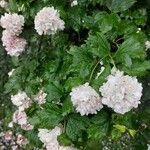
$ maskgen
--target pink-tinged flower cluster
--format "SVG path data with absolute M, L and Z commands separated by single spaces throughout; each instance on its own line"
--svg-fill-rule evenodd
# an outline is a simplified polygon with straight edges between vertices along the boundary
M 72 101 L 74 108 L 75 106 L 76 111 L 80 113 L 82 117 L 83 115 L 96 114 L 98 110 L 99 112 L 103 107 L 102 103 L 101 98 L 97 92 L 90 86 L 89 87 L 89 83 L 85 83 L 84 85 L 81 85 L 77 87 L 73 88 L 72 89 L 71 94 L 70 92 L 71 100 Z
M 9 130 L 5 132 L 1 132 L 0 135 L 0 150 L 4 150 L 12 148 L 10 149 L 15 150 L 24 149 L 26 145 L 27 143 L 28 145 L 28 140 L 22 135 L 17 133 L 15 134 L 11 131 Z
M 45 103 L 46 102 L 46 98 L 47 94 L 43 92 L 45 91 L 41 90 L 40 90 L 38 94 L 34 97 L 34 101 L 38 103 L 40 105 Z
M 23 130 L 32 130 L 33 128 L 33 126 L 29 123 L 27 119 L 27 115 L 25 111 L 25 109 L 29 108 L 30 107 L 32 102 L 30 98 L 29 98 L 25 92 L 18 92 L 18 94 L 14 95 L 11 96 L 11 99 L 12 103 L 18 107 L 18 109 L 13 115 L 12 123 L 10 124 L 15 123 L 19 125 L 20 125 Z M 12 124 L 11 126 L 13 126 Z
M 8 13 L 5 13 L 4 16 L 1 17 L 0 22 L 1 26 L 5 29 L 2 34 L 2 38 L 3 46 L 5 47 L 5 51 L 6 49 L 8 55 L 12 56 L 16 56 L 18 57 L 25 49 L 26 44 L 27 44 L 25 39 L 19 37 L 19 36 L 22 32 L 22 31 L 24 24 L 24 17 L 21 15 L 15 14 L 17 13 L 12 14 Z
M 17 36 L 21 34 L 22 32 L 22 31 L 24 24 L 24 17 L 21 15 L 19 15 L 15 13 L 13 14 L 5 13 L 3 17 L 2 15 L 0 22 L 1 22 L 1 26 L 5 29 L 12 35 L 17 35 Z
M 10 56 L 19 56 L 25 49 L 26 44 L 26 40 L 22 38 L 18 37 L 14 35 L 12 35 L 6 30 L 4 30 L 2 34 L 2 39 L 3 45 L 5 48 L 5 49 Z
M 55 128 L 51 130 L 43 129 L 39 129 L 39 131 L 38 136 L 42 143 L 44 143 L 44 145 L 46 148 L 46 150 L 77 150 L 77 149 L 71 146 L 66 147 L 62 146 L 60 146 L 58 141 L 57 138 L 62 132 L 62 128 L 58 127 L 57 125 Z
M 56 33 L 57 31 L 65 29 L 64 28 L 64 21 L 60 19 L 60 16 L 58 11 L 53 8 L 55 7 L 44 7 L 43 9 L 39 11 L 35 17 L 34 24 L 35 24 L 35 28 L 38 34 L 41 35 L 51 35 Z
M 25 92 L 19 92 L 15 95 L 12 95 L 11 98 L 12 103 L 17 106 L 20 111 L 24 111 L 25 109 L 30 107 L 32 102 L 30 98 L 29 98 Z
M 21 111 L 17 110 L 13 115 L 13 123 L 19 124 L 23 130 L 27 130 L 26 131 L 34 129 L 33 128 L 33 127 L 27 120 L 27 114 L 23 111 Z

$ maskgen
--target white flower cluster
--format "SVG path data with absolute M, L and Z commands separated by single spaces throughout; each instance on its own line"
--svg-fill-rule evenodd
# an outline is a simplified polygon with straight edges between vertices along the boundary
M 39 129 L 39 131 L 38 136 L 46 148 L 48 150 L 76 150 L 76 149 L 70 146 L 71 147 L 66 147 L 60 146 L 57 140 L 57 137 L 62 133 L 62 129 L 60 127 L 56 126 L 55 128 L 51 130 L 43 129 Z
M 21 15 L 15 14 L 15 13 L 13 14 L 5 13 L 4 16 L 1 17 L 1 26 L 5 29 L 12 35 L 17 35 L 17 37 L 20 33 L 21 34 L 24 24 L 24 17 Z
M 24 130 L 29 131 L 27 130 L 32 130 L 33 128 L 33 126 L 32 125 L 28 123 L 27 118 L 27 114 L 23 111 L 17 110 L 13 115 L 13 123 L 16 123 L 22 126 L 20 127 Z
M 32 102 L 30 98 L 28 97 L 26 93 L 21 91 L 22 92 L 17 93 L 19 94 L 13 95 L 12 94 L 11 99 L 12 103 L 18 107 L 20 111 L 24 111 L 25 109 L 30 107 Z
M 12 14 L 8 13 L 5 13 L 3 17 L 2 15 L 0 22 L 1 26 L 5 29 L 2 34 L 2 39 L 3 45 L 5 48 L 5 49 L 10 56 L 19 56 L 25 49 L 26 44 L 26 40 L 22 38 L 19 37 L 19 36 L 22 32 L 22 31 L 24 24 L 24 17 L 21 15 L 15 14 L 17 13 Z
M 146 41 L 145 43 L 146 49 L 150 49 L 150 41 Z
M 25 49 L 26 44 L 26 40 L 22 38 L 20 38 L 14 35 L 13 37 L 7 30 L 4 30 L 2 34 L 2 38 L 3 46 L 5 46 L 5 49 L 10 56 L 19 56 Z
M 19 92 L 19 93 L 13 96 L 12 94 L 11 99 L 12 103 L 18 107 L 18 109 L 13 115 L 13 121 L 11 122 L 21 125 L 21 128 L 25 130 L 32 130 L 33 128 L 33 126 L 29 124 L 27 120 L 27 116 L 25 112 L 25 108 L 26 109 L 30 107 L 32 102 L 30 98 L 29 98 L 25 92 Z
M 136 77 L 131 77 L 127 75 L 123 75 L 123 72 L 120 71 L 115 68 L 112 69 L 112 74 L 108 76 L 106 84 L 105 82 L 101 88 L 100 86 L 100 90 L 102 97 L 103 95 L 102 102 L 102 103 L 113 109 L 114 111 L 118 113 L 123 114 L 129 111 L 133 108 L 137 108 L 140 103 L 140 101 L 142 94 L 142 84 L 137 81 Z
M 73 88 L 71 94 L 70 92 L 71 98 L 71 100 L 76 109 L 76 111 L 80 113 L 82 116 L 85 115 L 92 114 L 96 114 L 97 112 L 98 111 L 102 109 L 103 107 L 100 96 L 99 95 L 90 85 L 89 87 L 89 83 L 86 83 L 86 84 L 78 86 L 78 87 Z
M 38 103 L 40 105 L 45 103 L 46 102 L 46 98 L 47 94 L 43 92 L 45 91 L 41 90 L 40 90 L 38 94 L 34 97 L 34 101 Z
M 58 11 L 53 8 L 55 7 L 44 7 L 43 9 L 39 11 L 35 17 L 34 24 L 35 24 L 35 28 L 38 34 L 41 35 L 49 35 L 54 34 L 59 30 L 63 30 L 64 28 L 64 21 L 60 19 L 60 16 Z
M 1 0 L 0 3 L 0 7 L 6 9 L 7 9 L 8 5 L 8 4 L 5 0 Z
M 106 105 L 111 108 L 116 112 L 122 114 L 123 114 L 129 111 L 133 108 L 137 108 L 140 103 L 140 101 L 142 94 L 142 84 L 138 82 L 137 78 L 126 75 L 125 75 L 120 71 L 113 67 L 111 75 L 110 74 L 107 78 L 107 82 L 102 85 L 99 90 L 101 92 L 102 98 L 99 95 L 88 83 L 79 86 L 72 89 L 72 91 L 70 94 L 72 103 L 78 113 L 79 112 L 83 117 L 83 115 L 94 114 L 96 113 L 103 108 L 103 104 Z
M 78 5 L 78 1 L 77 0 L 73 0 L 71 4 L 71 7 Z

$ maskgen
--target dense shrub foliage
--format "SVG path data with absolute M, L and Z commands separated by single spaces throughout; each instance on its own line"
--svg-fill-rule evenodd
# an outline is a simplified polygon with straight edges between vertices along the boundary
M 24 135 L 28 140 L 25 148 L 19 147 L 17 148 L 31 150 L 35 148 L 51 150 L 74 150 L 127 149 L 146 150 L 150 141 L 150 97 L 149 88 L 150 77 L 149 73 L 150 69 L 149 51 L 150 47 L 150 30 L 149 23 L 150 15 L 148 7 L 150 5 L 149 1 L 123 0 L 66 0 L 62 1 L 58 0 L 10 0 L 8 1 L 0 0 L 1 27 L 0 66 L 1 70 L 0 75 L 1 80 L 0 85 L 0 92 L 1 102 L 0 114 L 1 124 L 0 131 L 3 132 L 9 130 Z

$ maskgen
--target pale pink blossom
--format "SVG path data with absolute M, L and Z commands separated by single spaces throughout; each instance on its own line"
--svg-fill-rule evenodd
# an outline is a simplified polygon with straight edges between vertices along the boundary
M 32 130 L 33 128 L 33 126 L 32 125 L 28 123 L 27 119 L 27 115 L 24 111 L 20 111 L 18 110 L 14 113 L 13 118 L 13 122 L 18 124 L 22 126 L 20 127 L 24 130 L 29 131 L 27 130 Z
M 33 129 L 33 125 L 32 125 L 28 123 L 26 124 L 22 124 L 21 127 L 23 130 L 28 131 Z
M 45 91 L 41 90 L 40 90 L 38 94 L 34 97 L 34 101 L 38 103 L 40 105 L 45 103 L 46 102 L 46 98 L 47 94 L 43 92 Z
M 70 94 L 72 103 L 76 110 L 78 112 L 82 115 L 80 116 L 91 114 L 95 114 L 103 108 L 101 97 L 99 95 L 90 85 L 89 87 L 89 83 L 85 83 L 85 84 L 73 88 Z
M 25 112 L 23 111 L 21 111 L 17 110 L 13 115 L 13 122 L 19 124 L 20 125 L 27 124 L 27 116 Z
M 24 111 L 25 109 L 30 107 L 32 102 L 30 98 L 29 98 L 25 92 L 21 91 L 19 92 L 15 95 L 11 95 L 11 100 L 13 104 L 17 106 L 20 111 Z
M 12 35 L 16 35 L 18 36 L 22 31 L 24 24 L 24 17 L 21 15 L 15 14 L 17 13 L 12 14 L 8 13 L 5 13 L 3 17 L 2 15 L 0 22 L 1 22 L 1 26 L 5 29 Z
M 103 95 L 102 102 L 102 103 L 113 109 L 114 111 L 118 113 L 123 114 L 129 111 L 133 108 L 137 108 L 140 103 L 141 103 L 140 101 L 142 94 L 142 84 L 138 82 L 137 78 L 128 75 L 124 75 L 124 72 L 121 71 L 116 69 L 117 68 L 113 68 L 112 71 L 111 76 L 110 74 L 107 78 L 107 82 L 102 85 L 104 86 L 101 86 L 99 90 L 100 90 L 102 97 Z
M 5 49 L 10 56 L 19 56 L 25 49 L 26 44 L 27 44 L 25 39 L 21 38 L 20 38 L 16 36 L 11 35 L 9 31 L 5 30 L 6 31 L 3 31 L 2 35 L 2 39 L 3 45 L 5 48 Z
M 6 141 L 10 141 L 11 140 L 13 135 L 12 131 L 7 131 L 4 135 L 4 137 Z
M 23 136 L 20 134 L 17 136 L 17 140 L 16 143 L 21 146 L 24 145 L 28 144 L 28 140 Z
M 41 35 L 48 35 L 55 34 L 57 31 L 65 29 L 64 28 L 64 21 L 60 19 L 60 16 L 58 11 L 53 8 L 55 7 L 44 7 L 43 9 L 39 11 L 35 17 L 34 24 L 35 24 L 35 28 L 38 34 Z

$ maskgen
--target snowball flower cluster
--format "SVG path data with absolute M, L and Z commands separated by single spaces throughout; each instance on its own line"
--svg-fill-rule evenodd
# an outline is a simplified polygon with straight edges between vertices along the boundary
M 55 128 L 51 130 L 43 129 L 39 129 L 38 137 L 40 138 L 41 142 L 43 142 L 45 147 L 46 147 L 47 150 L 76 150 L 75 148 L 71 147 L 72 146 L 66 147 L 60 146 L 57 140 L 57 137 L 62 133 L 62 129 L 60 127 L 56 126 Z
M 2 38 L 3 46 L 5 46 L 5 49 L 10 56 L 19 56 L 25 49 L 26 44 L 26 40 L 22 38 L 16 37 L 18 36 L 11 35 L 9 31 L 5 30 L 4 30 L 2 34 Z
M 102 85 L 104 86 L 101 86 L 99 90 L 100 90 L 102 97 L 103 95 L 102 102 L 102 103 L 113 109 L 114 111 L 118 113 L 123 114 L 129 111 L 133 108 L 137 108 L 140 103 L 140 101 L 142 94 L 142 87 L 141 82 L 140 84 L 136 78 L 137 77 L 132 77 L 127 75 L 123 75 L 123 72 L 120 71 L 113 67 L 111 75 L 108 76 L 107 81 L 107 82 Z
M 12 95 L 11 98 L 12 103 L 18 107 L 20 111 L 21 109 L 21 111 L 25 110 L 25 109 L 30 107 L 32 102 L 30 98 L 28 97 L 26 93 L 21 91 L 22 92 L 18 92 L 16 95 Z
M 40 105 L 45 103 L 46 102 L 46 98 L 47 94 L 43 92 L 45 91 L 41 90 L 40 90 L 38 94 L 35 96 L 34 101 L 38 103 Z
M 22 126 L 20 127 L 24 130 L 32 130 L 33 128 L 33 126 L 28 123 L 27 118 L 27 114 L 23 111 L 17 110 L 13 115 L 13 121 L 11 122 L 16 123 Z
M 4 16 L 1 17 L 0 22 L 1 26 L 5 29 L 2 34 L 2 39 L 3 45 L 5 48 L 5 49 L 10 56 L 19 56 L 25 49 L 26 44 L 26 40 L 22 38 L 19 37 L 19 36 L 22 32 L 22 31 L 24 24 L 24 17 L 21 15 L 15 14 L 17 13 L 12 14 L 8 13 L 5 13 Z
M 98 111 L 102 109 L 103 108 L 100 96 L 99 95 L 90 85 L 89 87 L 89 83 L 85 83 L 84 85 L 81 85 L 72 89 L 72 92 L 70 93 L 71 97 L 71 100 L 74 106 L 75 107 L 77 112 L 79 112 L 82 116 L 85 115 L 92 114 L 96 114 L 97 112 Z
M 19 92 L 18 94 L 14 95 L 11 96 L 11 99 L 12 103 L 18 107 L 18 110 L 14 112 L 16 113 L 13 114 L 13 119 L 11 123 L 11 124 L 14 123 L 21 125 L 21 128 L 24 130 L 32 130 L 33 128 L 33 126 L 32 125 L 28 123 L 27 119 L 27 115 L 24 110 L 30 107 L 32 102 L 30 98 L 29 98 L 25 92 Z M 11 125 L 12 127 L 14 126 L 12 125 Z
M 54 34 L 59 30 L 63 30 L 64 28 L 64 21 L 60 19 L 60 16 L 58 11 L 53 8 L 55 7 L 44 7 L 43 9 L 39 11 L 35 17 L 34 24 L 35 24 L 35 28 L 38 34 L 41 35 L 49 35 Z
M 21 34 L 24 24 L 24 17 L 21 15 L 19 15 L 15 13 L 13 14 L 5 13 L 4 16 L 1 17 L 1 21 L 0 22 L 1 22 L 1 26 L 5 29 L 12 35 L 17 35 L 17 37 L 20 33 Z

